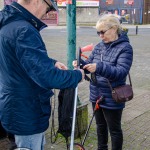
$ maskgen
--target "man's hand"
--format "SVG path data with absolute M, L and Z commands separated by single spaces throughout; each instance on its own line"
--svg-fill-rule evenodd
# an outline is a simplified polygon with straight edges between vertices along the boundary
M 83 67 L 83 69 L 87 69 L 89 72 L 94 73 L 96 70 L 96 63 L 92 63 L 94 64 L 88 64 Z
M 76 68 L 77 68 L 77 60 L 74 60 L 72 63 L 73 67 Z
M 60 62 L 56 62 L 55 65 L 55 67 L 60 68 L 58 69 L 67 70 L 68 69 L 64 64 Z

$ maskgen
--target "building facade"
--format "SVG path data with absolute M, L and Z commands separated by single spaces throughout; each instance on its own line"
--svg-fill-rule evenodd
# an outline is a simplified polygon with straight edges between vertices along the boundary
M 123 23 L 134 24 L 150 24 L 150 0 L 76 0 L 76 17 L 77 23 L 96 23 L 99 17 L 99 15 L 105 12 L 113 14 L 117 14 L 121 16 L 122 16 Z M 60 13 L 59 22 L 61 23 L 65 23 L 66 11 L 66 6 L 63 2 L 66 0 L 59 0 L 58 2 L 59 10 L 60 8 Z M 60 6 L 60 1 L 61 1 L 61 5 Z M 80 3 L 83 2 L 85 3 Z
M 76 0 L 76 23 L 79 24 L 95 24 L 97 21 L 99 17 L 99 15 L 105 12 L 115 14 L 122 16 L 122 19 L 124 23 L 133 24 L 150 24 L 150 0 Z M 44 17 L 44 21 L 49 23 L 50 24 L 66 24 L 66 0 L 57 0 L 57 4 L 59 8 L 59 12 L 58 14 L 54 12 Z M 0 9 L 2 9 L 5 4 L 9 4 L 13 1 L 18 1 L 16 0 L 0 0 Z M 70 0 L 71 3 L 72 0 Z
M 143 7 L 143 17 L 142 21 L 144 21 L 141 23 L 146 24 L 150 24 L 150 0 L 144 0 Z
M 104 1 L 108 1 L 106 0 L 100 0 L 100 12 L 107 11 L 111 13 L 114 13 L 119 15 L 122 16 L 123 20 L 123 22 L 133 24 L 142 24 L 143 5 L 144 0 L 111 0 L 110 4 L 109 2 L 108 4 L 109 0 L 107 3 Z

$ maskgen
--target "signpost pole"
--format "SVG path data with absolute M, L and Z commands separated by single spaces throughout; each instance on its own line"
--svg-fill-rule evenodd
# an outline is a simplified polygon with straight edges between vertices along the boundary
M 66 5 L 67 13 L 67 65 L 69 69 L 73 69 L 72 63 L 73 59 L 74 61 L 76 57 L 76 0 L 68 0 L 67 2 L 66 0 L 67 6 Z

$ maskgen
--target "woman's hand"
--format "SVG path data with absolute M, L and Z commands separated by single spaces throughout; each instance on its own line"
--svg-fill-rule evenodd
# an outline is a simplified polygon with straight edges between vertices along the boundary
M 92 73 L 94 73 L 96 70 L 96 63 L 91 63 L 93 64 L 88 64 L 83 67 L 83 69 L 85 69 Z
M 59 68 L 57 69 L 67 70 L 68 69 L 64 64 L 60 62 L 56 62 L 55 65 L 55 67 Z

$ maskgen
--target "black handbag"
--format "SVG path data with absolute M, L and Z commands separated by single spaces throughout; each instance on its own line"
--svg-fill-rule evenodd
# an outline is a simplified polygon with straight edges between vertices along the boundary
M 130 84 L 128 84 L 116 87 L 117 88 L 112 88 L 112 87 L 108 79 L 107 79 L 109 87 L 110 87 L 112 93 L 112 97 L 115 101 L 119 103 L 124 102 L 125 102 L 129 101 L 133 99 L 133 94 L 134 96 L 133 91 L 132 84 L 130 76 L 130 74 L 128 74 Z

